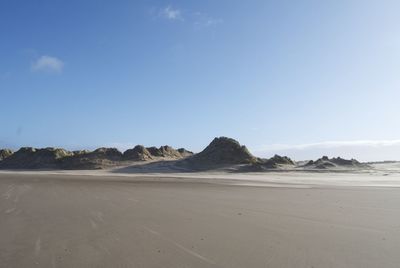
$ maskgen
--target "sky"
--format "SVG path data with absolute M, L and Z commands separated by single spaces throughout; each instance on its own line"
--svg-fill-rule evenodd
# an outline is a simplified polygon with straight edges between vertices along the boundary
M 199 152 L 216 136 L 234 137 L 258 156 L 268 157 L 276 153 L 285 154 L 298 160 L 316 158 L 322 155 L 354 157 L 364 161 L 400 159 L 400 28 L 400 1 L 379 0 L 275 1 L 204 0 L 200 1 L 182 1 L 24 0 L 0 0 L 0 147 L 64 147 L 68 149 L 94 148 L 102 146 L 116 147 L 123 150 L 138 144 L 161 146 L 166 144 Z

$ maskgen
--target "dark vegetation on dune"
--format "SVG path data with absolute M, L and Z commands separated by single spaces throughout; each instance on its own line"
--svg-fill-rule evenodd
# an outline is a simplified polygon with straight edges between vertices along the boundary
M 99 148 L 93 151 L 82 150 L 78 151 L 69 151 L 59 148 L 43 148 L 39 149 L 30 147 L 24 147 L 13 153 L 11 150 L 0 150 L 0 168 L 3 169 L 98 169 L 122 165 L 127 161 L 143 161 L 155 159 L 163 160 L 164 159 L 180 159 L 192 154 L 184 149 L 180 149 L 183 154 L 169 146 L 162 146 L 159 148 L 154 147 L 153 154 L 144 147 L 139 145 L 122 153 L 117 148 Z
M 241 145 L 239 142 L 233 139 L 225 137 L 220 137 L 214 139 L 203 151 L 188 158 L 181 162 L 194 169 L 206 169 L 222 167 L 234 165 L 242 165 L 239 171 L 259 171 L 287 166 L 294 167 L 296 163 L 286 156 L 274 155 L 274 157 L 267 159 L 257 158 L 250 153 L 246 146 Z
M 112 166 L 114 163 L 122 160 L 122 153 L 115 148 L 105 148 L 103 147 L 91 152 L 85 152 L 77 154 L 73 154 L 64 158 L 60 159 L 59 164 L 60 168 L 67 169 L 99 169 L 108 166 Z
M 167 145 L 163 146 L 162 145 L 159 149 L 158 147 L 158 153 L 160 157 L 167 157 L 176 158 L 180 158 L 182 157 L 180 153 L 178 151 Z
M 226 165 L 243 164 L 249 164 L 257 161 L 257 158 L 252 155 L 245 146 L 240 145 L 240 143 L 233 139 L 225 137 L 220 137 L 214 139 L 204 150 L 186 159 L 185 164 L 191 165 L 194 168 L 206 168 L 214 166 Z
M 335 158 L 329 158 L 325 156 L 315 161 L 312 160 L 302 165 L 298 165 L 288 157 L 276 155 L 268 159 L 258 158 L 252 155 L 246 147 L 233 139 L 225 137 L 218 137 L 213 140 L 204 150 L 199 153 L 195 154 L 183 148 L 175 149 L 167 145 L 159 147 L 146 147 L 139 145 L 122 153 L 117 148 L 99 148 L 93 151 L 82 150 L 78 151 L 69 151 L 59 148 L 45 148 L 39 149 L 28 147 L 24 147 L 15 152 L 7 149 L 0 150 L 0 169 L 97 169 L 121 166 L 129 166 L 131 162 L 150 162 L 144 166 L 142 165 L 138 168 L 149 167 L 149 168 L 156 167 L 157 162 L 162 161 L 164 168 L 176 170 L 198 171 L 225 168 L 236 168 L 236 170 L 245 172 L 262 171 L 277 169 L 285 170 L 304 169 L 332 169 L 340 167 L 351 168 L 369 167 L 354 159 L 348 160 L 339 157 Z M 173 161 L 163 161 L 164 160 L 175 160 Z
M 60 159 L 70 156 L 72 153 L 66 150 L 57 148 L 46 148 L 38 149 L 30 147 L 22 147 L 17 151 L 1 161 L 0 166 L 1 168 L 18 169 L 36 169 L 41 168 L 45 169 L 49 168 L 50 169 L 57 168 Z
M 273 169 L 292 169 L 296 167 L 296 163 L 292 160 L 289 158 L 285 156 L 274 155 L 274 156 L 268 159 L 258 159 L 258 161 L 247 167 L 243 167 L 242 170 L 245 171 L 263 171 Z
M 123 155 L 123 159 L 125 160 L 142 161 L 151 160 L 153 157 L 149 150 L 145 148 L 145 147 L 141 145 L 138 145 L 133 148 L 134 149 L 129 149 L 124 152 Z
M 9 149 L 0 149 L 0 161 L 1 161 L 10 156 L 13 154 L 13 151 Z
M 187 157 L 193 155 L 193 152 L 191 151 L 189 151 L 184 148 L 179 148 L 178 151 L 183 157 Z
M 311 160 L 307 163 L 306 162 L 305 167 L 319 169 L 326 169 L 338 167 L 367 167 L 367 165 L 360 162 L 354 159 L 347 160 L 339 157 L 333 158 L 328 158 L 327 156 L 323 156 L 323 157 L 315 161 Z

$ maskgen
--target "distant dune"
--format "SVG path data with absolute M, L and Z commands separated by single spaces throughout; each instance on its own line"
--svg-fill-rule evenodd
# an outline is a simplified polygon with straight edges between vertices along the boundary
M 42 148 L 40 149 L 28 147 L 24 147 L 15 152 L 5 149 L 0 151 L 0 169 L 98 169 L 109 168 L 124 165 L 129 165 L 131 162 L 153 160 L 174 160 L 183 158 L 191 155 L 191 152 L 183 149 L 176 150 L 169 146 L 161 146 L 160 148 L 152 147 L 146 149 L 139 145 L 122 153 L 117 148 L 99 148 L 93 151 L 89 151 L 85 150 L 72 152 L 61 148 Z
M 327 156 L 323 156 L 323 157 L 315 161 L 311 160 L 307 163 L 306 162 L 305 167 L 310 168 L 322 169 L 326 169 L 334 167 L 352 167 L 357 168 L 368 167 L 368 165 L 367 164 L 363 164 L 358 161 L 354 159 L 348 160 L 338 157 L 329 159 Z
M 38 148 L 24 147 L 15 152 L 8 149 L 0 149 L 0 169 L 73 169 L 80 170 L 103 169 L 116 169 L 120 171 L 139 172 L 164 172 L 214 170 L 223 170 L 239 172 L 258 172 L 272 170 L 332 170 L 361 169 L 370 168 L 368 164 L 361 163 L 354 159 L 348 160 L 339 157 L 330 159 L 325 156 L 317 160 L 298 163 L 287 157 L 276 155 L 268 159 L 259 158 L 251 154 L 247 147 L 233 139 L 225 137 L 218 137 L 213 140 L 204 150 L 196 154 L 183 148 L 175 149 L 167 145 L 159 147 L 146 147 L 139 145 L 122 153 L 117 148 L 99 148 L 93 151 L 70 151 L 60 148 Z

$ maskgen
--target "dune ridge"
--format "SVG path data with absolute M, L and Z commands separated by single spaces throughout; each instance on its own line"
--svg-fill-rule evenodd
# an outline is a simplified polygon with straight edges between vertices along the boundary
M 71 169 L 82 170 L 132 167 L 131 171 L 155 171 L 159 172 L 174 171 L 196 171 L 222 169 L 239 172 L 256 172 L 272 170 L 336 170 L 369 168 L 370 166 L 353 159 L 347 160 L 339 157 L 331 158 L 324 156 L 320 159 L 299 163 L 286 156 L 276 155 L 267 159 L 254 156 L 247 148 L 234 139 L 226 137 L 215 137 L 205 149 L 198 153 L 194 153 L 183 148 L 176 149 L 167 145 L 156 147 L 147 147 L 140 145 L 122 152 L 115 148 L 102 147 L 92 151 L 85 150 L 75 151 L 69 151 L 62 148 L 41 148 L 23 147 L 15 152 L 8 149 L 0 149 L 0 169 Z

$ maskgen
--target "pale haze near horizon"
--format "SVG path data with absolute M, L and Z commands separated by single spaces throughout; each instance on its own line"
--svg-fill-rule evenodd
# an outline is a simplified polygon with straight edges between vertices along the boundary
M 194 3 L 183 1 L 83 1 L 17 1 L 0 2 L 0 91 L 2 102 L 0 109 L 0 147 L 17 148 L 23 146 L 45 147 L 54 146 L 73 149 L 115 146 L 122 150 L 137 144 L 182 147 L 198 152 L 217 136 L 230 136 L 246 145 L 257 156 L 268 157 L 276 153 L 290 156 L 297 160 L 318 158 L 323 155 L 356 158 L 363 161 L 382 160 L 400 160 L 400 126 L 398 122 L 400 91 L 400 19 L 398 15 L 400 4 L 396 1 L 205 1 Z

